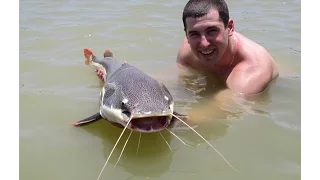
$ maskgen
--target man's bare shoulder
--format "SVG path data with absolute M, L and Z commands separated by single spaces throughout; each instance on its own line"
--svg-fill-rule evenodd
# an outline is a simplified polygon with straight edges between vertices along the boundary
M 244 36 L 239 33 L 236 35 L 240 38 L 241 42 L 240 55 L 243 62 L 242 64 L 247 68 L 255 67 L 259 67 L 263 69 L 265 68 L 266 69 L 270 68 L 270 70 L 274 70 L 275 71 L 274 75 L 278 74 L 278 68 L 271 54 L 267 50 L 266 48 L 254 41 Z
M 233 69 L 228 78 L 226 82 L 227 86 L 234 91 L 246 94 L 257 94 L 261 93 L 266 90 L 272 80 L 278 76 L 278 69 L 276 63 L 271 55 L 264 47 L 257 43 L 238 33 L 237 32 L 237 36 L 241 42 L 241 46 L 238 51 L 241 60 Z
M 189 44 L 188 43 L 187 39 L 185 38 L 182 42 L 179 49 L 177 56 L 177 63 L 184 65 L 186 65 L 191 66 L 193 61 L 194 61 L 195 57 L 196 58 L 191 49 Z
M 261 56 L 261 54 L 259 55 L 251 56 L 252 59 L 248 59 L 244 60 L 235 66 L 228 78 L 226 83 L 228 87 L 234 91 L 241 93 L 250 95 L 262 93 L 269 86 L 270 82 L 278 76 L 278 71 L 275 66 L 273 59 L 269 56 L 267 52 L 262 49 L 256 50 L 256 54 L 263 53 L 259 51 L 264 51 L 265 55 Z

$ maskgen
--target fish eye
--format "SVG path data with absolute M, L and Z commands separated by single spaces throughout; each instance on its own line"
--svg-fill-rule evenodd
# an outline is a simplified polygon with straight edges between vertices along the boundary
M 128 99 L 123 99 L 121 103 L 122 107 L 123 106 L 128 102 Z

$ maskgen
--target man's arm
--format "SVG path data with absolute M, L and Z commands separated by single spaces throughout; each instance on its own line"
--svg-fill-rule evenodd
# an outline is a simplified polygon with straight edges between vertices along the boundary
M 227 83 L 228 89 L 229 87 L 232 91 L 240 93 L 246 95 L 252 95 L 259 94 L 265 91 L 269 85 L 272 80 L 272 68 L 270 67 L 258 68 L 260 67 L 251 67 L 244 71 L 243 70 L 239 71 L 236 71 L 232 73 L 232 77 L 230 77 L 231 80 Z

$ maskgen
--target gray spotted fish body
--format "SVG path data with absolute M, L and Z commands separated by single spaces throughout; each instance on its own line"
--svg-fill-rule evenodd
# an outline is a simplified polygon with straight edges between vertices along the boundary
M 105 86 L 106 94 L 103 100 L 103 105 L 109 105 L 113 104 L 116 105 L 116 108 L 120 108 L 123 106 L 137 115 L 146 113 L 151 112 L 158 114 L 168 113 L 167 108 L 174 102 L 169 92 L 165 86 L 160 83 L 152 78 L 146 75 L 135 67 L 128 64 L 124 64 L 108 78 Z
M 101 60 L 94 58 L 93 62 L 97 62 L 103 66 L 106 70 L 104 87 L 102 88 L 100 100 L 100 115 L 104 118 L 115 123 L 119 123 L 125 125 L 130 116 L 134 118 L 140 118 L 154 116 L 152 117 L 161 116 L 167 116 L 171 119 L 173 111 L 173 99 L 169 91 L 164 85 L 128 63 L 120 63 L 112 57 L 108 57 Z
M 93 66 L 95 68 L 100 68 L 105 72 L 103 77 L 104 81 L 104 85 L 102 88 L 99 101 L 100 105 L 100 112 L 89 117 L 72 124 L 77 126 L 93 122 L 102 118 L 119 127 L 125 127 L 134 131 L 143 132 L 155 132 L 160 131 L 177 122 L 175 117 L 182 119 L 186 119 L 189 117 L 177 113 L 173 111 L 174 102 L 172 97 L 165 85 L 154 79 L 130 64 L 118 62 L 112 55 L 111 51 L 105 51 L 103 59 L 100 59 L 93 55 L 92 51 L 88 49 L 84 49 L 84 54 L 86 58 L 86 64 Z

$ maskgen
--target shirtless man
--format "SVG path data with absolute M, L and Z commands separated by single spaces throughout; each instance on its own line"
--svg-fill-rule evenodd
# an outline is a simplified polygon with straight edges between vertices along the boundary
M 190 0 L 186 5 L 183 12 L 183 21 L 186 37 L 182 43 L 177 56 L 177 63 L 183 67 L 189 67 L 215 74 L 224 81 L 227 87 L 233 91 L 243 94 L 248 95 L 258 94 L 262 92 L 267 88 L 271 81 L 277 78 L 279 74 L 278 69 L 273 59 L 266 49 L 235 31 L 235 25 L 233 20 L 229 16 L 228 6 L 224 0 Z
M 277 78 L 279 74 L 277 66 L 269 53 L 260 45 L 243 36 L 239 33 L 235 32 L 235 28 L 234 21 L 229 16 L 228 6 L 224 0 L 190 0 L 186 5 L 183 12 L 183 21 L 186 37 L 182 43 L 177 56 L 177 62 L 180 67 L 186 67 L 204 71 L 215 74 L 222 79 L 228 88 L 235 92 L 247 95 L 259 94 L 266 90 L 271 81 Z M 102 79 L 103 71 L 99 70 L 96 73 Z

